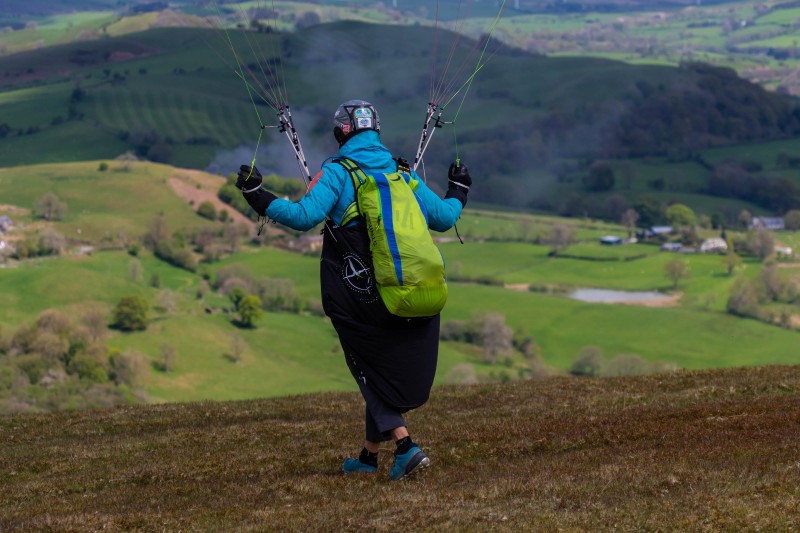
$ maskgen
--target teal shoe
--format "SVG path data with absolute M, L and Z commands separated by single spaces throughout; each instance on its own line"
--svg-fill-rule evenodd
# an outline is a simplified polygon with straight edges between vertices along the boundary
M 390 475 L 390 480 L 399 480 L 415 473 L 429 466 L 431 461 L 419 447 L 415 446 L 402 455 L 395 454 L 395 460 Z
M 343 463 L 342 468 L 344 474 L 357 473 L 373 473 L 377 471 L 377 467 L 363 463 L 358 459 L 347 457 Z

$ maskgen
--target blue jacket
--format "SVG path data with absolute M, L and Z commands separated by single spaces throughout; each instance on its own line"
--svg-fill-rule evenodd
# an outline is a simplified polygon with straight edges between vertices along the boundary
M 267 217 L 297 230 L 306 231 L 316 226 L 329 216 L 336 225 L 340 223 L 345 210 L 355 200 L 355 194 L 352 179 L 349 174 L 339 163 L 328 161 L 322 165 L 322 169 L 313 179 L 305 196 L 298 203 L 279 198 L 273 201 L 266 210 Z M 396 164 L 387 148 L 381 143 L 379 134 L 374 131 L 367 131 L 354 136 L 340 148 L 338 155 L 353 160 L 367 174 L 396 172 Z M 427 187 L 414 171 L 411 177 L 419 181 L 416 193 L 427 210 L 430 229 L 441 232 L 448 230 L 455 225 L 462 211 L 462 203 L 456 198 L 442 199 Z

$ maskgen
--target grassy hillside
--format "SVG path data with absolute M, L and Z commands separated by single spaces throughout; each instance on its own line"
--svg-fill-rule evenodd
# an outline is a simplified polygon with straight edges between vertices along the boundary
M 612 218 L 607 207 L 613 196 L 631 205 L 645 196 L 663 205 L 679 201 L 705 214 L 774 211 L 775 206 L 746 199 L 708 196 L 711 166 L 752 151 L 762 170 L 753 172 L 753 179 L 770 180 L 778 176 L 800 184 L 800 167 L 787 163 L 800 141 L 770 127 L 792 123 L 792 100 L 688 68 L 628 64 L 597 58 L 553 58 L 491 48 L 492 59 L 477 75 L 456 121 L 436 135 L 426 155 L 425 174 L 435 181 L 458 153 L 477 176 L 473 198 L 502 205 L 524 206 L 561 214 Z M 163 28 L 119 37 L 52 47 L 0 58 L 0 131 L 5 149 L 0 154 L 0 166 L 111 158 L 129 150 L 149 159 L 189 168 L 204 168 L 214 161 L 222 174 L 253 157 L 260 124 L 225 43 L 227 36 L 213 29 Z M 273 63 L 285 82 L 311 170 L 337 149 L 325 118 L 343 100 L 358 95 L 369 97 L 380 109 L 384 142 L 396 153 L 413 159 L 431 83 L 440 75 L 458 87 L 475 65 L 475 43 L 462 38 L 449 72 L 443 69 L 453 35 L 440 31 L 436 48 L 432 29 L 346 22 L 314 26 L 298 33 L 278 34 L 232 31 L 229 36 L 246 63 Z M 296 166 L 284 135 L 269 127 L 256 158 L 261 168 L 287 175 L 296 174 Z M 583 185 L 591 163 L 599 157 L 612 160 L 616 181 L 608 191 L 591 192 Z M 695 129 L 708 127 L 692 120 L 706 113 L 685 115 L 687 106 L 695 106 L 700 93 L 710 107 L 726 109 L 714 120 L 720 130 L 709 137 Z M 646 135 L 653 135 L 653 146 L 674 138 L 676 145 L 670 152 L 660 145 L 652 157 L 625 160 L 613 150 L 646 150 Z M 637 121 L 634 116 L 673 117 L 675 112 L 685 114 L 638 133 L 653 121 Z M 260 119 L 274 126 L 274 113 L 258 99 Z M 443 118 L 452 121 L 461 102 L 457 97 L 446 109 Z M 730 90 L 712 95 L 705 89 L 722 84 Z M 432 74 L 432 51 L 437 50 L 437 71 Z
M 33 323 L 42 312 L 54 308 L 64 311 L 75 322 L 92 310 L 100 311 L 110 325 L 113 306 L 124 296 L 142 295 L 152 306 L 152 321 L 146 331 L 133 333 L 106 330 L 106 344 L 112 349 L 140 352 L 151 365 L 142 386 L 151 401 L 224 400 L 353 389 L 331 325 L 312 313 L 268 312 L 254 330 L 236 328 L 229 298 L 206 287 L 204 277 L 213 283 L 219 272 L 237 266 L 247 278 L 286 283 L 307 310 L 319 305 L 318 257 L 271 247 L 244 246 L 192 272 L 168 264 L 142 248 L 135 257 L 127 253 L 142 238 L 160 212 L 169 231 L 185 236 L 223 226 L 196 215 L 195 208 L 173 190 L 174 181 L 190 184 L 187 189 L 212 196 L 223 181 L 220 177 L 151 163 L 111 162 L 104 172 L 96 162 L 11 168 L 0 171 L 0 198 L 18 209 L 11 212 L 17 228 L 6 238 L 50 227 L 70 240 L 69 256 L 13 262 L 0 272 L 0 338 L 8 340 L 16 329 Z M 645 360 L 690 369 L 796 363 L 797 332 L 725 313 L 729 293 L 738 278 L 758 280 L 763 268 L 759 262 L 746 257 L 736 276 L 728 276 L 720 255 L 681 255 L 692 271 L 692 278 L 680 282 L 674 307 L 641 307 L 582 302 L 565 297 L 574 288 L 671 292 L 671 283 L 664 275 L 665 264 L 676 257 L 650 245 L 602 246 L 597 242 L 602 235 L 625 233 L 620 226 L 587 220 L 538 216 L 468 207 L 459 225 L 466 244 L 457 243 L 451 230 L 440 245 L 452 279 L 443 321 L 468 320 L 481 313 L 500 313 L 518 339 L 533 338 L 544 364 L 558 374 L 567 371 L 585 347 L 594 346 L 607 358 L 636 355 Z M 436 385 L 460 380 L 459 369 L 487 379 L 516 379 L 523 360 L 518 353 L 506 362 L 490 365 L 479 347 L 446 340 L 442 343 Z M 53 192 L 69 207 L 64 219 L 48 223 L 29 214 L 43 190 Z M 580 241 L 553 258 L 547 245 L 535 244 L 557 224 L 571 226 Z M 169 373 L 157 368 L 165 345 L 177 355 Z M 796 278 L 796 269 L 786 262 L 780 273 L 788 280 Z M 787 245 L 797 246 L 797 234 L 787 232 L 780 235 Z M 80 244 L 97 248 L 89 255 L 72 255 Z M 276 244 L 280 244 L 279 227 L 269 227 Z M 237 342 L 241 353 L 237 364 L 231 357 Z M 785 305 L 791 319 L 797 305 Z
M 99 171 L 101 160 L 67 165 L 53 164 L 16 168 L 0 169 L 0 195 L 3 203 L 31 209 L 46 190 L 50 191 L 67 204 L 68 210 L 63 219 L 55 223 L 54 227 L 71 239 L 98 245 L 104 241 L 136 239 L 144 235 L 154 217 L 162 212 L 169 227 L 189 231 L 196 228 L 209 227 L 211 223 L 197 215 L 194 208 L 174 193 L 169 185 L 169 179 L 181 179 L 183 173 L 175 168 L 151 163 L 130 163 L 108 162 L 108 171 Z M 31 217 L 20 222 L 34 222 Z M 216 177 L 217 182 L 222 185 L 222 178 Z M 37 183 L 38 187 L 28 187 L 33 183 Z
M 73 413 L 0 418 L 0 499 L 3 503 L 2 530 L 166 530 L 396 531 L 399 523 L 410 531 L 650 530 L 789 531 L 798 528 L 800 401 L 800 367 L 779 366 L 614 379 L 564 378 L 499 385 L 437 388 L 427 406 L 409 415 L 410 430 L 432 460 L 432 467 L 418 477 L 399 482 L 389 482 L 390 448 L 381 450 L 378 475 L 344 477 L 340 472 L 342 459 L 360 448 L 363 405 L 356 393 L 337 393 L 245 402 L 176 404 Z

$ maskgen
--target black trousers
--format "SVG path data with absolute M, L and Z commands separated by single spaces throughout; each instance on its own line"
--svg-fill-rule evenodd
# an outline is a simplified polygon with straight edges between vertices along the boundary
M 388 404 L 371 388 L 367 377 L 357 366 L 353 358 L 345 355 L 346 362 L 356 382 L 365 401 L 365 439 L 372 442 L 378 442 L 387 441 L 392 439 L 390 432 L 396 428 L 406 426 L 402 413 Z
M 368 395 L 374 395 L 393 411 L 400 414 L 423 405 L 429 398 L 438 360 L 440 316 L 410 319 L 394 316 L 388 312 L 378 294 L 377 289 L 370 281 L 371 272 L 357 277 L 352 274 L 372 265 L 369 258 L 369 242 L 365 230 L 357 226 L 342 228 L 325 228 L 320 272 L 323 308 L 336 330 L 354 376 L 360 387 L 364 385 L 369 391 L 365 398 L 369 407 Z M 373 418 L 380 418 L 383 409 L 376 407 L 371 411 Z M 376 424 L 381 431 L 381 423 L 376 419 Z

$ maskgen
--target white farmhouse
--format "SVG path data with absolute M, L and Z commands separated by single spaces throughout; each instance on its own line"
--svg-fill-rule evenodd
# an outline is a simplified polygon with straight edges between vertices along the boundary
M 705 240 L 701 243 L 700 250 L 703 253 L 717 253 L 726 252 L 728 248 L 727 242 L 721 238 L 710 238 Z

